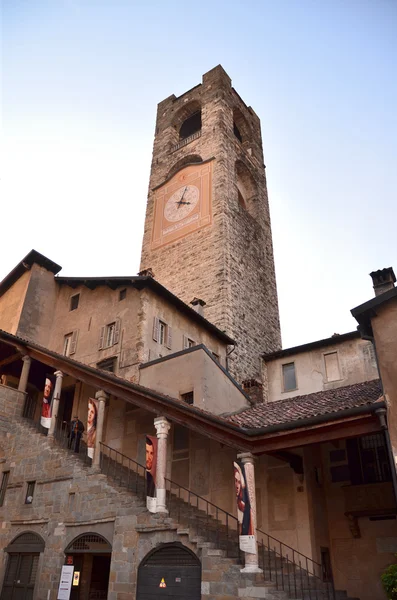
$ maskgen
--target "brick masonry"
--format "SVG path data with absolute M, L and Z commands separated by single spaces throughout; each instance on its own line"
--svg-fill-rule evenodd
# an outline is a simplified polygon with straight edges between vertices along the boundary
M 188 303 L 196 296 L 206 301 L 205 316 L 237 341 L 237 346 L 229 359 L 230 370 L 237 380 L 260 377 L 260 353 L 279 349 L 281 342 L 269 208 L 259 119 L 252 109 L 246 106 L 231 85 L 231 80 L 219 65 L 204 75 L 202 83 L 180 97 L 171 96 L 158 104 L 158 110 L 141 261 L 141 269 L 150 267 L 159 281 Z M 155 250 L 150 249 L 154 212 L 154 189 L 181 165 L 198 158 L 205 160 L 214 157 L 212 193 L 213 217 L 212 225 L 192 233 L 177 241 Z M 176 150 L 179 127 L 185 118 L 200 107 L 202 111 L 202 135 Z M 247 178 L 246 186 L 249 192 L 245 210 L 239 203 L 237 182 L 245 173 Z M 236 119 L 244 135 L 242 144 L 234 134 L 233 123 Z

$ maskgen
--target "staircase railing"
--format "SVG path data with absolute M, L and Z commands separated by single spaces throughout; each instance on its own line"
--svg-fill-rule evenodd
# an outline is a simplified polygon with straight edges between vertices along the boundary
M 317 562 L 266 533 L 257 529 L 259 565 L 263 570 L 265 579 L 271 581 L 276 584 L 277 589 L 286 591 L 290 598 L 303 598 L 307 600 L 334 600 L 335 594 L 331 573 L 327 572 L 326 566 Z
M 100 443 L 100 466 L 101 472 L 112 478 L 122 486 L 133 492 L 142 499 L 146 499 L 146 468 L 135 460 L 130 458 L 105 444 Z
M 241 558 L 239 547 L 238 521 L 236 517 L 199 495 L 169 479 L 165 478 L 166 488 L 167 508 L 171 517 L 174 516 L 179 523 L 183 520 L 188 522 L 189 528 L 193 529 L 196 535 L 224 550 L 227 557 Z M 186 509 L 189 507 L 190 511 Z

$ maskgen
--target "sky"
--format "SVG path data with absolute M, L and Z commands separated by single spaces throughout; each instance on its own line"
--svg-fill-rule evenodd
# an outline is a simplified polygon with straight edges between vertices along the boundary
M 397 1 L 391 0 L 204 0 L 194 4 L 177 0 L 1 0 L 2 99 L 0 280 L 33 248 L 62 266 L 62 275 L 88 276 L 133 275 L 138 272 L 146 204 L 157 103 L 174 93 L 176 97 L 201 82 L 204 73 L 221 63 L 241 97 L 260 116 L 269 194 L 283 343 L 284 348 L 354 330 L 357 325 L 349 310 L 374 296 L 369 272 L 392 265 L 397 273 L 396 204 L 397 176 Z

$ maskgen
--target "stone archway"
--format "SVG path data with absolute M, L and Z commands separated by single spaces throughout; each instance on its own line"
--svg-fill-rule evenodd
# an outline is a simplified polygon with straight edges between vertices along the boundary
M 136 600 L 157 600 L 163 598 L 201 600 L 201 563 L 197 556 L 188 548 L 179 543 L 167 543 L 158 546 L 146 555 L 140 564 L 138 571 L 137 590 Z
M 102 535 L 92 532 L 88 532 L 80 535 L 73 539 L 65 549 L 66 560 L 67 564 L 73 563 L 74 569 L 74 573 L 79 572 L 79 582 L 77 586 L 73 586 L 71 593 L 70 600 L 106 600 L 108 593 L 108 589 L 112 546 Z
M 13 598 L 18 598 L 18 600 L 32 600 L 37 576 L 40 553 L 44 552 L 45 544 L 43 538 L 34 532 L 28 531 L 20 534 L 5 548 L 5 552 L 9 554 L 6 567 L 5 576 L 0 598 L 2 600 L 9 600 Z

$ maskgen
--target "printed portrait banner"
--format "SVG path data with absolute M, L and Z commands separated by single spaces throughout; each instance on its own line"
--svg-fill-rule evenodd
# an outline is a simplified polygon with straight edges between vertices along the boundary
M 146 496 L 147 509 L 151 512 L 156 512 L 156 488 L 155 484 L 156 478 L 157 456 L 157 437 L 148 435 L 146 437 L 146 490 L 147 498 Z
M 95 445 L 96 441 L 96 433 L 98 414 L 99 405 L 99 401 L 93 398 L 89 398 L 88 401 L 87 426 L 86 428 L 87 434 L 87 454 L 92 460 L 94 456 Z
M 236 461 L 233 463 L 234 469 L 234 478 L 236 498 L 237 508 L 237 513 L 239 528 L 239 546 L 242 551 L 249 553 L 256 553 L 256 542 L 253 527 L 253 522 L 250 498 L 250 493 L 247 482 L 244 465 L 241 461 Z
M 53 399 L 55 384 L 55 377 L 51 375 L 46 375 L 43 392 L 40 423 L 44 428 L 49 429 L 51 425 L 52 407 Z

